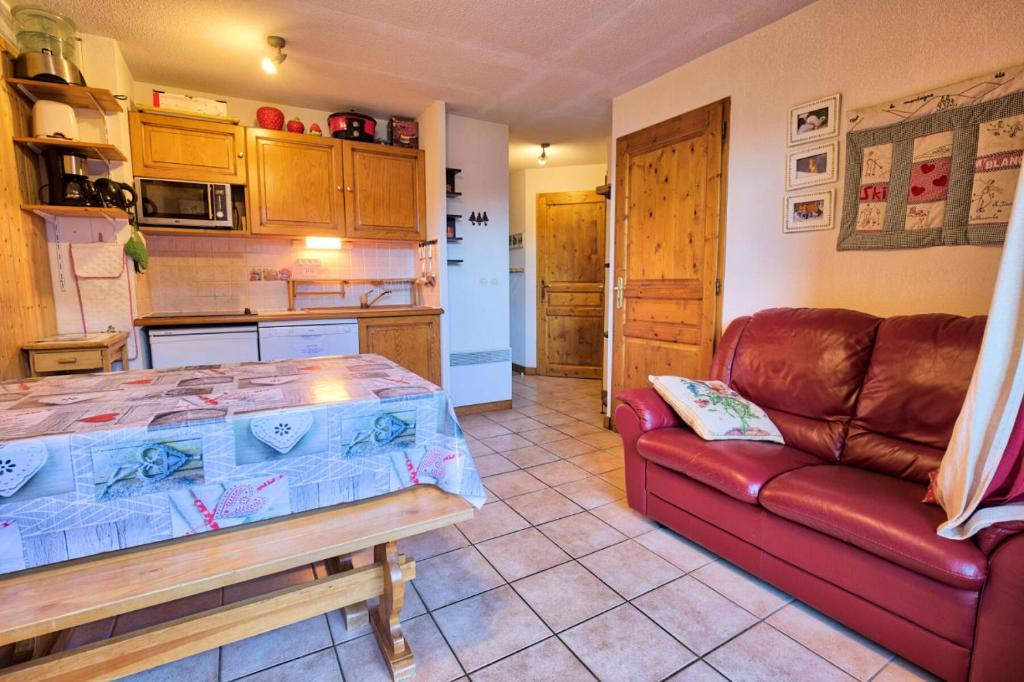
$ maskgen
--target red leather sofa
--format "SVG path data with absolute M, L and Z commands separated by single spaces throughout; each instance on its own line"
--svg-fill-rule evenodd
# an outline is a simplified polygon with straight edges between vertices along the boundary
M 733 321 L 716 350 L 711 373 L 766 410 L 785 438 L 786 445 L 740 441 L 706 442 L 695 435 L 651 388 L 620 391 L 614 417 L 624 442 L 628 502 L 630 506 L 937 675 L 950 680 L 1020 679 L 1024 674 L 1024 536 L 992 531 L 966 541 L 947 540 L 934 533 L 946 515 L 937 505 L 923 503 L 929 472 L 938 467 L 968 387 L 984 330 L 985 318 L 931 314 L 882 319 L 852 310 L 772 309 Z

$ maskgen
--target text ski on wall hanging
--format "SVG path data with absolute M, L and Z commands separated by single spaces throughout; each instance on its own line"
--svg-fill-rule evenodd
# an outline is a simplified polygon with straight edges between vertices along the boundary
M 1004 239 L 1024 150 L 1024 64 L 898 100 L 849 113 L 848 122 L 846 170 L 842 220 L 837 250 L 871 250 L 971 244 L 1000 244 Z

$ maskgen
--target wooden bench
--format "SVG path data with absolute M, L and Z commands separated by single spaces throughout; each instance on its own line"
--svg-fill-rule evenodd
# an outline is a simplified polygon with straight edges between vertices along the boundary
M 399 539 L 470 519 L 474 510 L 465 500 L 430 486 L 418 486 L 388 495 L 226 530 L 105 554 L 23 572 L 0 579 L 0 649 L 6 647 L 15 665 L 0 670 L 3 679 L 32 681 L 110 679 L 138 672 L 331 611 L 379 597 L 378 604 L 368 617 L 394 679 L 409 679 L 415 674 L 414 656 L 398 625 L 405 583 L 415 577 L 415 562 L 397 553 Z M 323 568 L 312 582 L 285 588 L 72 649 L 64 648 L 73 627 L 319 562 Z M 374 563 L 353 569 L 350 554 L 373 547 Z

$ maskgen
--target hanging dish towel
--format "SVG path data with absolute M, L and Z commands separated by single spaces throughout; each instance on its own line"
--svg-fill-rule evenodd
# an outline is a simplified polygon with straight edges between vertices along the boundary
M 70 259 L 79 301 L 83 332 L 103 331 L 109 328 L 132 330 L 134 313 L 130 276 L 125 267 L 126 258 L 122 244 L 115 241 L 90 243 L 71 243 L 69 247 Z M 130 357 L 135 357 L 137 353 L 135 335 L 130 333 L 129 344 Z

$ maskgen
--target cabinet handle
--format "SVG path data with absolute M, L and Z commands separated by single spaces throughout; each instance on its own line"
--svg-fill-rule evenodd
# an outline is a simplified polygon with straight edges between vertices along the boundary
M 623 281 L 623 277 L 618 277 L 614 288 L 615 294 L 615 305 L 616 309 L 621 309 L 623 306 L 624 290 Z
M 337 191 L 342 191 L 342 187 L 341 186 L 337 186 Z
M 345 190 L 348 192 L 352 192 L 352 187 L 350 186 L 346 186 Z
M 245 158 L 244 157 L 244 152 L 239 151 L 237 155 L 239 159 Z
M 77 358 L 62 358 L 58 360 L 58 364 L 76 364 L 78 360 Z

